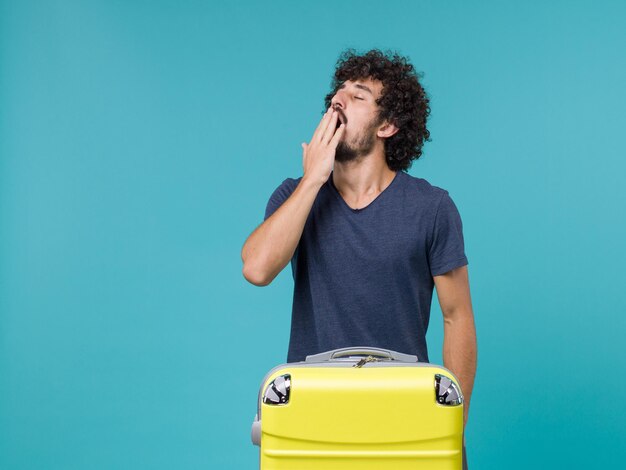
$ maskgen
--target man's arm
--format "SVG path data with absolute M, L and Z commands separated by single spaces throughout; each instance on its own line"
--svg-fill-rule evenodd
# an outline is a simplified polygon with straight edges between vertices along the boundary
M 461 389 L 464 396 L 464 427 L 467 420 L 471 395 L 473 387 L 477 364 L 477 344 L 475 327 L 470 295 L 467 265 L 452 270 L 442 275 L 434 277 L 439 302 L 444 318 L 444 332 L 443 355 L 444 367 L 453 372 L 460 382 Z
M 344 124 L 337 128 L 337 113 L 329 108 L 319 123 L 309 144 L 303 143 L 303 168 L 304 174 L 299 184 L 289 198 L 248 237 L 242 249 L 243 275 L 250 282 L 259 286 L 268 285 L 286 265 L 293 256 L 303 231 L 306 221 L 319 190 L 328 179 L 333 168 L 336 147 L 344 131 Z
M 321 186 L 303 178 L 289 198 L 248 237 L 242 249 L 243 275 L 250 282 L 258 286 L 264 286 L 269 284 L 287 264 L 292 257 L 302 234 L 307 218 L 320 187 Z

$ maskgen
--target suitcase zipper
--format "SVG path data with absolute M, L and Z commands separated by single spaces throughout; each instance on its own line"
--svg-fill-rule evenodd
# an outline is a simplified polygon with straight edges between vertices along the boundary
M 367 362 L 379 361 L 381 360 L 370 355 L 366 358 L 363 358 L 353 365 L 353 367 L 360 368 Z

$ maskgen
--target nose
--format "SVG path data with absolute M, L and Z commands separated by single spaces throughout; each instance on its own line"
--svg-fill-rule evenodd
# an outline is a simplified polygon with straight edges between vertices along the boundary
M 338 91 L 333 97 L 331 100 L 331 107 L 336 110 L 341 110 L 345 109 L 342 95 L 340 91 Z

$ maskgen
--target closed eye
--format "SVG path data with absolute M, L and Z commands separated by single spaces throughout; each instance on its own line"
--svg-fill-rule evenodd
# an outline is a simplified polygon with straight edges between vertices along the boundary
M 355 99 L 361 100 L 365 100 L 363 98 L 359 97 L 355 97 Z

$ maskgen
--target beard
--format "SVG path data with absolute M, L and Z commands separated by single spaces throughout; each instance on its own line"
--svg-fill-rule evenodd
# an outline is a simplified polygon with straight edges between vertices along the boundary
M 345 132 L 343 137 L 338 144 L 335 151 L 335 161 L 343 163 L 359 160 L 371 152 L 374 147 L 376 140 L 375 128 L 380 123 L 374 122 L 355 138 L 355 142 L 351 143 L 345 140 L 346 137 Z

